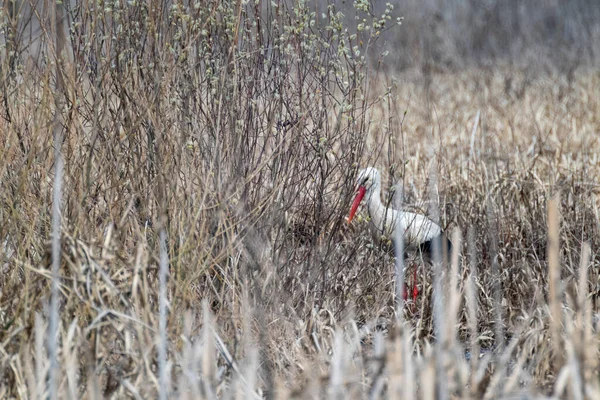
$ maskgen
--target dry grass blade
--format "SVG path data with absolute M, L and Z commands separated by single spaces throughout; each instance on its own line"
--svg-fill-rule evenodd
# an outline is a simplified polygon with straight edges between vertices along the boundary
M 203 391 L 207 397 L 214 395 L 215 381 L 215 349 L 214 344 L 218 337 L 214 337 L 214 322 L 210 310 L 206 301 L 202 303 L 203 318 L 202 339 L 203 344 L 202 349 L 202 362 L 201 369 L 203 378 Z M 233 367 L 233 361 L 229 355 L 229 354 L 224 346 L 222 350 L 228 363 Z
M 404 230 L 405 228 L 402 223 L 398 223 L 395 230 L 393 244 L 394 242 L 395 266 L 395 291 L 396 313 L 398 319 L 398 323 L 401 327 L 403 324 L 403 311 L 404 301 L 403 297 L 405 288 L 404 282 L 405 282 L 404 246 L 403 237 L 404 239 Z M 398 210 L 402 210 L 402 190 L 400 190 L 395 193 L 395 208 Z M 396 186 L 401 187 L 399 182 Z
M 548 296 L 550 315 L 550 326 L 554 356 L 553 363 L 556 374 L 562 368 L 563 362 L 563 343 L 561 334 L 563 325 L 562 298 L 561 269 L 559 251 L 560 253 L 559 232 L 559 208 L 560 195 L 558 194 L 548 202 L 548 266 L 549 270 L 548 275 L 548 280 L 549 284 L 548 291 Z
M 470 147 L 469 154 L 469 159 L 472 160 L 475 154 L 475 139 L 477 131 L 479 124 L 479 122 L 481 110 L 478 110 L 475 119 L 471 133 Z
M 167 282 L 169 267 L 169 262 L 167 250 L 167 237 L 166 230 L 163 228 L 159 230 L 160 252 L 159 275 L 159 320 L 158 341 L 157 345 L 158 349 L 159 388 L 159 399 L 164 400 L 168 397 L 170 388 L 169 369 L 167 363 L 168 342 L 167 323 L 168 302 L 167 295 Z
M 477 269 L 477 257 L 475 243 L 475 233 L 473 227 L 470 227 L 468 231 L 468 243 L 469 265 L 470 272 L 465 285 L 465 292 L 470 341 L 470 347 L 469 349 L 471 357 L 470 362 L 471 375 L 469 384 L 471 392 L 471 396 L 477 397 L 479 383 L 476 379 L 475 373 L 478 369 L 479 356 L 479 336 L 477 320 L 477 278 L 478 274 Z
M 0 361 L 0 398 L 400 398 L 404 399 L 541 397 L 597 398 L 600 336 L 598 332 L 600 223 L 600 142 L 598 54 L 600 9 L 589 0 L 545 4 L 543 0 L 521 3 L 491 0 L 484 8 L 438 0 L 402 2 L 402 10 L 385 1 L 219 1 L 155 3 L 71 1 L 50 4 L 13 0 L 0 7 Z M 450 264 L 435 243 L 433 265 L 398 241 L 396 250 L 369 234 L 369 213 L 360 207 L 352 224 L 346 223 L 359 168 L 374 166 L 382 173 L 382 200 L 400 210 L 422 213 L 454 236 Z M 411 287 L 410 300 L 404 303 L 404 285 Z M 549 192 L 562 195 L 548 202 Z
M 462 243 L 462 237 L 460 229 L 457 227 L 453 230 L 452 239 L 452 243 L 453 245 L 450 262 L 450 274 L 448 278 L 447 293 L 448 304 L 447 311 L 448 319 L 446 329 L 446 339 L 448 348 L 453 348 L 456 344 L 456 334 L 458 326 L 457 321 L 462 297 L 458 283 L 460 276 L 459 272 L 460 256 L 460 251 Z

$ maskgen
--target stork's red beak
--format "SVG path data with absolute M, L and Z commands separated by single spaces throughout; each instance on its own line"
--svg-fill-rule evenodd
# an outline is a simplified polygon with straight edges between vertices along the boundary
M 358 192 L 353 202 L 350 212 L 348 220 L 348 223 L 352 223 L 351 222 L 366 192 L 366 187 L 362 186 L 360 186 L 358 190 Z

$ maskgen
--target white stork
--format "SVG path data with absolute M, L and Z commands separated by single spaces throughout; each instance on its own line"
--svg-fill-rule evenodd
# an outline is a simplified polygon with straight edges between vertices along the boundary
M 364 197 L 367 204 L 370 220 L 369 227 L 376 240 L 387 239 L 393 242 L 395 235 L 396 224 L 401 221 L 404 231 L 403 240 L 405 252 L 417 250 L 432 260 L 434 248 L 434 243 L 437 239 L 439 244 L 438 251 L 443 252 L 442 243 L 446 243 L 447 255 L 451 250 L 451 243 L 439 225 L 424 215 L 416 213 L 387 208 L 381 201 L 380 195 L 381 189 L 381 180 L 379 171 L 371 166 L 359 172 L 357 180 L 357 194 L 353 202 L 347 223 L 351 222 Z M 413 289 L 413 299 L 417 297 L 416 285 Z

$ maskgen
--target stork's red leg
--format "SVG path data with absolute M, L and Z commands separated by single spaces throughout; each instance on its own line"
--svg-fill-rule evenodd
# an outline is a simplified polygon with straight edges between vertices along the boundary
M 414 270 L 413 277 L 413 289 L 412 294 L 413 298 L 413 302 L 416 302 L 416 300 L 418 296 L 419 293 L 417 285 L 417 273 L 418 265 L 417 265 Z

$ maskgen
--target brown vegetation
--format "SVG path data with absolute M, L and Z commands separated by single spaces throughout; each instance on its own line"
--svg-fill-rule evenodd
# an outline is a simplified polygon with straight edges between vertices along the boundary
M 7 31 L 1 67 L 0 156 L 0 397 L 36 398 L 53 388 L 47 325 L 52 323 L 52 229 L 61 229 L 58 299 L 58 393 L 75 398 L 120 397 L 152 398 L 163 392 L 176 399 L 240 395 L 284 398 L 335 397 L 468 398 L 551 395 L 575 398 L 598 398 L 598 234 L 600 75 L 584 66 L 567 75 L 556 72 L 540 75 L 499 62 L 494 68 L 470 68 L 441 74 L 425 67 L 396 75 L 373 50 L 381 32 L 397 22 L 391 8 L 374 18 L 357 1 L 356 12 L 371 29 L 345 32 L 345 20 L 333 6 L 300 2 L 293 8 L 282 2 L 206 2 L 201 5 L 175 3 L 168 9 L 136 1 L 124 6 L 83 2 L 76 8 L 66 7 L 67 38 L 48 28 L 35 42 L 38 59 L 32 57 L 15 13 L 2 13 Z M 422 268 L 420 298 L 396 311 L 394 257 L 373 242 L 361 223 L 346 224 L 357 169 L 369 165 L 380 168 L 390 198 L 399 192 L 405 205 L 423 210 L 451 232 L 457 252 L 435 277 L 432 268 Z M 53 187 L 62 182 L 61 224 L 52 226 Z M 432 301 L 434 277 L 439 280 L 437 309 Z M 64 174 L 56 175 L 57 153 L 64 159 Z M 166 311 L 166 326 L 161 324 L 161 303 Z M 408 266 L 421 265 L 413 256 Z M 166 284 L 159 276 L 168 269 Z

